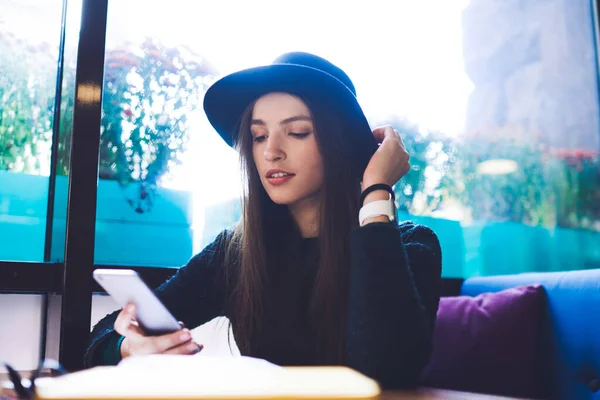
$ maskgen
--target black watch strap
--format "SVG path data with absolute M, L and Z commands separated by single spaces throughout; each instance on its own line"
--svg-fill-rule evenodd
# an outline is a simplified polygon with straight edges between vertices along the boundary
M 392 187 L 386 184 L 378 183 L 380 184 L 375 184 L 368 187 L 362 192 L 360 199 L 360 207 L 362 207 L 365 199 L 367 195 L 374 191 L 379 190 L 385 190 L 389 192 L 391 196 L 391 200 L 395 202 L 395 195 L 393 190 Z

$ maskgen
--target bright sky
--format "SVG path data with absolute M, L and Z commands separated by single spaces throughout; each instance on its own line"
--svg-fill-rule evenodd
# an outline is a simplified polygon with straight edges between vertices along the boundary
M 113 0 L 109 5 L 109 29 L 106 46 L 115 45 L 122 41 L 138 39 L 146 35 L 153 35 L 170 44 L 186 44 L 205 55 L 222 74 L 252 66 L 268 63 L 281 53 L 293 50 L 307 50 L 323 56 L 338 64 L 348 73 L 355 83 L 361 103 L 369 116 L 401 114 L 432 129 L 440 129 L 452 134 L 460 133 L 464 122 L 466 101 L 472 87 L 463 67 L 461 15 L 469 0 L 355 0 L 342 3 L 332 0 L 306 0 L 299 2 L 272 0 L 235 1 L 231 0 L 205 1 L 169 0 L 167 9 L 163 0 Z

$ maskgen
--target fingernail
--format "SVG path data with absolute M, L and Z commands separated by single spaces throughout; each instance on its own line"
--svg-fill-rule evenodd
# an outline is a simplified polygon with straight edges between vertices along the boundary
M 132 304 L 128 304 L 130 305 L 127 305 L 127 311 L 129 312 L 133 312 L 135 308 L 136 307 Z
M 197 346 L 198 348 L 197 352 L 201 352 L 199 351 L 203 350 L 204 346 L 203 345 L 199 345 Z
M 183 341 L 189 340 L 191 337 L 189 332 L 185 332 L 180 335 L 180 340 Z

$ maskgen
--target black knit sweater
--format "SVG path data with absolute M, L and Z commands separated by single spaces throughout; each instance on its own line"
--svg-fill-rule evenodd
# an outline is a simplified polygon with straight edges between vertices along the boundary
M 350 280 L 348 309 L 346 359 L 348 366 L 377 380 L 385 389 L 417 386 L 421 371 L 428 361 L 432 345 L 433 329 L 439 301 L 441 273 L 441 250 L 436 235 L 428 228 L 405 221 L 398 226 L 387 223 L 373 223 L 353 230 L 350 234 Z M 286 289 L 277 292 L 270 303 L 283 306 L 288 312 L 273 314 L 279 316 L 268 321 L 264 339 L 259 346 L 259 354 L 254 355 L 280 365 L 315 365 L 321 363 L 316 344 L 316 335 L 308 317 L 308 303 L 316 271 L 316 239 L 303 239 L 302 261 L 306 268 L 289 269 L 279 275 L 282 280 L 278 286 Z M 224 231 L 214 241 L 156 290 L 157 295 L 178 320 L 182 321 L 191 329 L 226 313 L 228 296 L 223 276 L 224 251 L 231 236 L 230 231 Z M 104 317 L 94 328 L 85 357 L 86 366 L 117 363 L 119 359 L 118 336 L 113 327 L 118 311 Z

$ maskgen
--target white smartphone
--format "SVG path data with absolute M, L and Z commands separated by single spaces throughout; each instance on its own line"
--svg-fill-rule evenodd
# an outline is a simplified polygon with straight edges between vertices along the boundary
M 179 323 L 134 270 L 122 269 L 96 269 L 93 273 L 93 277 L 98 283 L 121 307 L 125 307 L 128 303 L 132 302 L 136 304 L 137 308 L 136 315 L 136 320 L 144 333 L 149 336 L 161 335 L 174 332 L 182 328 Z

